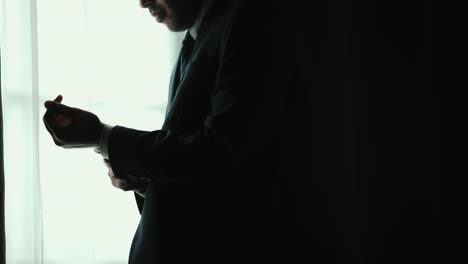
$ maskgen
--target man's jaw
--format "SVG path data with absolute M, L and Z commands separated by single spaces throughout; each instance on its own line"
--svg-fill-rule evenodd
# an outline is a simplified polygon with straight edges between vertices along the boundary
M 160 23 L 162 23 L 166 17 L 167 15 L 167 11 L 162 7 L 155 5 L 151 5 L 153 6 L 149 6 L 148 9 L 151 15 Z

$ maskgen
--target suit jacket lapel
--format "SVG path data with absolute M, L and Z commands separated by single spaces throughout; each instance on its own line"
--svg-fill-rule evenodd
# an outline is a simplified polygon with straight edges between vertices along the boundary
M 180 82 L 180 74 L 179 70 L 180 66 L 180 54 L 176 64 L 173 69 L 170 80 L 169 90 L 168 99 L 166 110 L 166 118 L 169 112 L 176 94 L 177 88 Z
M 199 30 L 197 38 L 196 37 L 194 45 L 190 58 L 182 77 L 180 74 L 180 53 L 176 64 L 173 70 L 170 81 L 168 100 L 166 111 L 166 119 L 176 95 L 179 86 L 182 82 L 187 72 L 189 71 L 192 58 L 194 58 L 199 51 L 204 42 L 205 34 L 206 29 L 210 27 L 211 24 L 215 22 L 218 17 L 214 14 L 222 13 L 219 9 L 225 8 L 228 4 L 223 1 L 214 1 L 207 14 Z

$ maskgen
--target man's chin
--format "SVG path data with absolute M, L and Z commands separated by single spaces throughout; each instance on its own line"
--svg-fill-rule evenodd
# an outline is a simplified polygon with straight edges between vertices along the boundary
M 181 32 L 187 30 L 185 29 L 174 27 L 172 27 L 166 24 L 166 27 L 170 30 L 168 31 L 175 32 Z
M 159 23 L 163 23 L 171 32 L 181 32 L 189 29 L 190 27 L 190 25 L 183 25 L 180 23 L 175 23 L 174 20 L 166 18 L 162 21 Z
M 185 27 L 175 26 L 171 24 L 168 24 L 164 23 L 168 29 L 172 32 L 181 32 L 186 30 L 189 29 Z

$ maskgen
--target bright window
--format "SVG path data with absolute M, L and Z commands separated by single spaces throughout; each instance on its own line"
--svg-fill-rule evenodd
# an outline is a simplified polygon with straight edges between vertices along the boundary
M 12 17 L 16 14 L 22 14 L 20 0 L 1 0 L 2 14 L 10 14 L 2 20 L 2 36 L 10 36 L 2 44 L 2 71 L 2 93 L 4 105 L 5 133 L 5 152 L 7 263 L 65 263 L 69 264 L 106 263 L 127 263 L 130 245 L 139 220 L 139 215 L 132 193 L 125 193 L 111 186 L 102 158 L 91 150 L 66 150 L 56 147 L 42 123 L 43 102 L 61 93 L 64 97 L 63 103 L 88 110 L 97 114 L 103 122 L 113 125 L 121 125 L 144 130 L 155 130 L 161 127 L 164 116 L 170 75 L 178 52 L 181 35 L 169 32 L 166 27 L 157 23 L 146 10 L 140 8 L 138 1 L 84 0 L 37 0 L 37 20 L 26 12 L 23 17 Z M 32 80 L 36 75 L 37 85 L 31 84 L 22 73 L 23 65 L 12 65 L 16 56 L 30 57 L 31 44 L 16 36 L 24 33 L 24 24 L 30 22 L 37 27 L 37 32 L 30 33 L 33 39 L 37 36 L 36 48 L 37 62 L 32 68 Z M 22 82 L 26 85 L 16 85 Z M 35 31 L 34 25 L 30 30 Z

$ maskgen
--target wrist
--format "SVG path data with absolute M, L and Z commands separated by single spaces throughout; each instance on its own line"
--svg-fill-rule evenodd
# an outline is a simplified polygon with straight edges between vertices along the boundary
M 98 147 L 100 151 L 100 153 L 103 157 L 108 159 L 109 158 L 108 149 L 108 145 L 111 135 L 113 127 L 113 126 L 103 123 L 101 123 L 101 130 L 98 145 Z
M 97 134 L 96 138 L 94 142 L 94 147 L 98 147 L 99 149 L 100 145 L 100 144 L 103 132 L 104 126 L 105 125 L 101 122 L 99 122 L 97 129 Z

